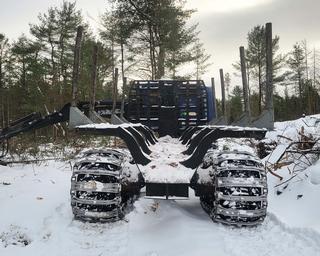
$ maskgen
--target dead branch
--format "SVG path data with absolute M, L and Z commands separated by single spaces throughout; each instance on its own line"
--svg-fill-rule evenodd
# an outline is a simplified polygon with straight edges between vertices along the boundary
M 283 177 L 277 174 L 270 169 L 272 168 L 266 167 L 268 172 L 269 172 L 276 177 L 280 179 L 280 182 L 283 178 Z
M 299 174 L 296 174 L 294 175 L 288 179 L 281 183 L 275 186 L 275 188 L 280 186 L 288 182 L 297 176 Z
M 278 138 L 282 138 L 290 141 L 294 141 L 292 139 L 287 137 L 283 135 L 277 135 Z

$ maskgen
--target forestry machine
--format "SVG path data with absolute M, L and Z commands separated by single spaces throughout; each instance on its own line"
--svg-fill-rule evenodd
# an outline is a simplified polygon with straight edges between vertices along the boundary
M 223 138 L 253 138 L 259 140 L 263 139 L 267 129 L 254 127 L 226 126 L 209 124 L 213 111 L 211 93 L 202 81 L 178 80 L 156 80 L 154 81 L 134 81 L 131 85 L 128 99 L 124 108 L 123 117 L 113 115 L 111 119 L 118 121 L 112 124 L 108 123 L 98 114 L 101 109 L 96 101 L 95 110 L 85 111 L 82 104 L 78 107 L 68 104 L 59 111 L 47 116 L 34 113 L 16 121 L 0 131 L 0 141 L 3 150 L 2 157 L 7 153 L 8 140 L 18 134 L 62 122 L 68 122 L 68 126 L 80 134 L 120 137 L 125 143 L 128 150 L 107 148 L 102 150 L 93 149 L 83 153 L 82 158 L 74 164 L 71 180 L 71 207 L 76 219 L 94 221 L 115 221 L 123 218 L 128 207 L 139 194 L 141 189 L 145 186 L 145 196 L 151 198 L 176 199 L 188 197 L 190 188 L 194 190 L 204 209 L 214 221 L 240 226 L 256 225 L 265 219 L 267 207 L 267 183 L 265 170 L 260 160 L 248 152 L 224 150 L 218 147 L 217 140 Z M 160 136 L 156 137 L 157 132 Z

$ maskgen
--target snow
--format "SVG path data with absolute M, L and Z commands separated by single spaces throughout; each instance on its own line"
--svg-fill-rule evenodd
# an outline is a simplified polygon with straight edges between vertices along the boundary
M 320 234 L 313 230 L 306 228 L 293 228 L 283 223 L 274 214 L 269 213 L 264 223 L 258 227 L 250 228 L 234 228 L 212 222 L 208 215 L 204 212 L 200 206 L 198 198 L 194 197 L 192 190 L 190 200 L 173 201 L 157 200 L 141 198 L 135 202 L 133 210 L 126 216 L 126 220 L 114 223 L 85 223 L 74 220 L 71 211 L 69 194 L 71 171 L 69 165 L 65 163 L 49 161 L 46 165 L 37 166 L 33 165 L 6 167 L 0 167 L 1 181 L 11 182 L 11 185 L 0 185 L 1 216 L 0 231 L 0 255 L 6 256 L 19 255 L 73 256 L 84 255 L 128 255 L 136 256 L 147 255 L 151 256 L 190 255 L 286 255 L 295 256 L 320 255 Z M 26 247 L 23 242 L 29 243 Z
M 277 174 L 283 177 L 282 182 L 278 178 L 270 174 L 268 175 L 269 197 L 268 211 L 276 216 L 281 221 L 290 226 L 298 228 L 310 228 L 320 233 L 320 207 L 318 202 L 320 193 L 320 161 L 317 161 L 311 166 L 304 170 L 296 172 L 294 177 L 292 172 L 294 164 L 289 165 L 275 171 Z M 311 135 L 315 138 L 319 137 L 320 127 L 320 115 L 315 115 L 313 116 L 308 116 L 295 120 L 275 123 L 275 131 L 268 132 L 266 136 L 267 140 L 271 141 L 272 140 L 276 141 L 281 145 L 277 147 L 286 148 L 292 141 L 278 137 L 278 135 L 282 135 L 297 141 L 299 140 L 299 132 L 303 126 L 305 135 Z M 290 182 L 281 183 L 291 178 Z M 276 155 L 278 150 L 276 149 L 274 154 Z M 264 159 L 269 159 L 270 155 Z
M 267 163 L 272 165 L 273 164 L 277 163 L 278 159 L 279 161 L 280 159 L 285 152 L 288 147 L 288 145 L 286 144 L 281 144 L 277 146 L 268 156 L 263 159 L 263 162 L 267 162 Z
M 147 166 L 138 166 L 144 177 L 146 182 L 153 183 L 153 182 L 160 183 L 189 183 L 195 170 L 190 169 L 183 166 L 179 162 L 189 157 L 180 153 L 187 149 L 186 148 L 178 139 L 172 138 L 170 136 L 166 136 L 158 139 L 159 142 L 149 147 L 152 152 L 148 157 L 152 160 Z
M 298 140 L 299 137 L 298 133 L 303 126 L 305 130 L 305 134 L 310 134 L 314 135 L 319 134 L 320 130 L 319 121 L 320 123 L 320 114 L 318 115 L 314 115 L 310 116 L 302 117 L 296 120 L 287 121 L 281 122 L 275 122 L 275 130 L 270 132 L 267 132 L 266 136 L 269 140 L 273 140 L 276 141 L 280 139 L 276 136 L 281 135 L 290 138 L 293 140 Z M 286 140 L 280 140 L 282 142 L 288 143 L 288 141 Z
M 120 127 L 125 128 L 139 126 L 141 126 L 141 124 L 126 123 L 117 125 L 116 124 L 104 123 L 92 123 L 94 124 L 89 124 L 77 126 L 76 128 L 83 129 L 115 129 Z
M 268 211 L 274 214 L 282 221 L 288 225 L 300 228 L 305 227 L 313 229 L 320 233 L 320 208 L 318 203 L 320 192 L 320 185 L 314 185 L 311 178 L 306 176 L 300 178 L 302 179 L 293 180 L 287 187 L 281 186 L 274 190 L 274 186 L 280 183 L 278 179 L 270 175 L 269 178 L 269 200 Z M 278 173 L 287 177 L 284 168 L 276 173 Z M 318 162 L 316 166 L 312 168 L 317 168 L 319 173 L 320 165 Z M 280 195 L 276 194 L 280 192 L 282 193 Z M 309 172 L 306 169 L 306 174 Z
M 286 186 L 282 185 L 278 178 L 268 174 L 268 214 L 266 219 L 260 226 L 249 228 L 237 228 L 214 223 L 200 206 L 199 200 L 190 189 L 190 200 L 157 200 L 140 197 L 124 220 L 114 223 L 87 223 L 74 220 L 70 205 L 70 186 L 71 170 L 69 162 L 47 161 L 39 165 L 30 164 L 28 165 L 0 166 L 0 256 L 36 255 L 55 256 L 78 256 L 82 255 L 95 256 L 175 256 L 179 255 L 192 256 L 196 255 L 243 256 L 259 255 L 274 256 L 320 256 L 320 206 L 319 202 L 320 188 L 320 161 L 303 171 Z M 165 136 L 159 140 L 163 143 L 151 146 L 153 162 L 141 169 L 147 180 L 160 179 L 164 181 L 176 179 L 182 182 L 188 181 L 194 172 L 183 167 L 178 163 L 184 156 L 178 154 L 186 148 L 176 140 Z M 276 140 L 285 145 L 291 142 L 278 137 L 279 134 L 295 138 L 304 124 L 306 133 L 318 134 L 317 115 L 293 121 L 275 123 L 276 130 L 267 134 L 267 140 Z M 222 139 L 218 141 L 218 149 L 254 151 L 246 140 L 236 139 Z M 285 167 L 276 172 L 286 180 L 292 176 Z M 125 165 L 127 171 L 137 172 L 137 166 Z
M 320 170 L 319 172 L 320 163 L 316 163 L 316 164 L 312 166 L 308 169 L 310 178 L 310 182 L 314 185 L 320 185 Z

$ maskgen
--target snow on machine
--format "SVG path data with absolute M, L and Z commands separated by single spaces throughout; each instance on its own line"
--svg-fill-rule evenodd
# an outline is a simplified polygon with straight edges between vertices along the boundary
M 265 169 L 257 157 L 247 152 L 233 151 L 221 151 L 214 149 L 215 142 L 221 138 L 248 138 L 263 139 L 267 130 L 263 128 L 209 125 L 205 124 L 209 115 L 208 105 L 204 103 L 207 97 L 203 81 L 133 81 L 133 92 L 128 100 L 133 104 L 126 107 L 126 118 L 138 122 L 142 119 L 146 125 L 141 124 L 125 123 L 116 125 L 103 123 L 77 126 L 76 130 L 82 134 L 91 134 L 103 136 L 115 136 L 121 138 L 126 144 L 132 159 L 126 155 L 120 159 L 113 159 L 112 154 L 107 158 L 100 158 L 101 153 L 92 153 L 93 159 L 87 160 L 88 156 L 75 165 L 71 193 L 73 210 L 76 216 L 80 218 L 102 221 L 120 219 L 124 212 L 124 206 L 138 194 L 141 188 L 145 187 L 145 196 L 149 198 L 166 199 L 188 198 L 190 187 L 200 199 L 201 205 L 214 221 L 241 226 L 246 225 L 255 225 L 262 222 L 266 216 L 267 202 L 267 185 Z M 111 183 L 108 179 L 92 178 L 93 172 L 81 166 L 84 161 L 96 166 L 101 176 L 115 177 Z M 106 166 L 115 162 L 119 163 L 112 173 Z M 86 180 L 77 178 L 78 172 L 87 172 Z M 169 108 L 172 115 L 170 119 L 162 118 Z M 150 115 L 151 109 L 154 113 L 156 107 L 159 118 L 155 120 L 155 116 Z M 156 130 L 162 137 L 156 138 L 153 132 L 148 126 Z M 111 188 L 115 183 L 117 187 L 116 193 Z M 163 125 L 167 120 L 171 125 Z M 194 111 L 195 107 L 201 110 L 198 112 Z M 150 93 L 156 100 L 149 98 Z M 191 111 L 193 118 L 182 118 L 189 117 Z M 162 93 L 167 89 L 171 93 Z M 109 148 L 103 154 L 109 154 Z M 126 169 L 122 166 L 126 161 Z M 190 101 L 187 97 L 196 99 Z M 181 137 L 175 137 L 180 133 Z
M 150 198 L 176 199 L 183 198 L 188 198 L 190 187 L 200 199 L 201 205 L 213 220 L 228 224 L 240 225 L 254 225 L 262 222 L 266 215 L 267 201 L 267 186 L 265 170 L 257 157 L 245 152 L 231 151 L 222 151 L 215 149 L 215 142 L 221 138 L 248 138 L 263 139 L 267 130 L 263 128 L 228 126 L 207 125 L 209 113 L 207 92 L 202 81 L 134 81 L 133 86 L 135 93 L 131 94 L 125 115 L 132 121 L 137 123 L 112 124 L 108 123 L 95 123 L 81 112 L 78 108 L 68 104 L 62 110 L 44 117 L 36 113 L 16 121 L 0 132 L 0 140 L 5 154 L 8 139 L 24 132 L 66 121 L 80 134 L 90 134 L 100 136 L 113 136 L 121 138 L 127 146 L 127 151 L 121 152 L 114 149 L 92 150 L 84 153 L 82 158 L 74 164 L 71 182 L 71 205 L 75 218 L 84 220 L 99 221 L 113 221 L 121 219 L 125 215 L 127 206 L 138 196 L 141 188 L 145 187 L 146 196 Z M 156 109 L 155 99 L 158 100 L 157 111 L 158 119 L 149 114 Z M 140 96 L 147 92 L 152 93 L 154 98 Z M 151 128 L 155 128 L 162 137 L 157 138 Z M 166 116 L 169 109 L 172 114 L 170 120 Z M 139 123 L 141 119 L 146 125 Z M 170 93 L 162 92 L 169 89 Z M 167 120 L 171 125 L 166 125 Z M 136 101 L 140 104 L 132 104 Z

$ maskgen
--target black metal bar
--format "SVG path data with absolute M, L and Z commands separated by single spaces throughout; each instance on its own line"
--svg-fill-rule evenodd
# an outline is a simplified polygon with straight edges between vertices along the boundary
M 148 131 L 149 131 L 149 132 L 151 136 L 155 142 L 159 142 L 158 141 L 153 132 L 149 127 L 144 125 L 143 127 Z
M 69 119 L 70 108 L 70 104 L 66 104 L 59 112 L 55 112 L 51 114 L 44 117 L 41 117 L 41 116 L 37 119 L 30 121 L 28 120 L 21 123 L 18 123 L 14 126 L 3 129 L 0 134 L 0 141 L 6 140 L 19 134 L 25 132 L 41 128 L 58 123 L 68 121 Z
M 10 126 L 15 126 L 23 123 L 32 121 L 36 119 L 39 119 L 41 116 L 41 114 L 37 112 L 33 112 L 35 113 L 32 113 L 26 116 L 12 122 L 11 122 L 9 126 L 12 127 Z
M 183 146 L 184 145 L 190 140 L 194 133 L 201 129 L 202 129 L 202 127 L 194 126 L 196 127 L 191 127 L 193 128 L 189 130 L 185 136 L 182 142 Z
M 145 156 L 142 152 L 136 139 L 134 136 L 130 136 L 129 133 L 122 128 L 120 126 L 119 131 L 119 136 L 126 144 L 135 162 L 135 163 L 139 164 L 146 165 L 151 162 L 151 160 Z
M 188 168 L 196 169 L 202 162 L 205 155 L 207 151 L 211 146 L 213 142 L 220 138 L 253 138 L 260 139 L 264 138 L 266 131 L 267 130 L 262 130 L 254 129 L 250 130 L 246 129 L 247 130 L 227 129 L 218 128 L 214 130 L 213 130 L 203 137 L 196 149 L 194 151 L 190 158 L 180 162 L 183 165 Z
M 98 129 L 93 127 L 89 127 L 83 126 L 85 127 L 79 127 L 75 130 L 83 134 L 89 134 L 107 136 L 113 136 L 121 138 L 126 144 L 135 162 L 135 163 L 139 164 L 146 165 L 152 161 L 144 155 L 140 146 L 137 140 L 133 134 L 127 130 L 120 126 L 111 127 L 105 128 L 100 128 Z
M 149 155 L 150 153 L 151 155 L 151 152 L 146 143 L 146 141 L 142 135 L 138 130 L 133 127 L 127 126 L 129 127 L 125 127 L 124 129 L 130 132 L 135 138 L 139 144 L 139 145 L 143 151 L 145 153 Z
M 191 142 L 188 148 L 183 152 L 182 153 L 187 155 L 191 155 L 192 153 L 196 148 L 199 144 L 200 142 L 203 138 L 205 136 L 210 132 L 211 132 L 213 128 L 205 127 L 192 139 L 189 141 Z
M 183 140 L 189 130 L 193 128 L 190 126 L 186 128 L 181 135 L 179 139 L 180 141 L 184 141 Z
M 146 127 L 144 126 L 139 126 L 135 127 L 136 129 L 137 130 L 144 135 L 147 142 L 153 145 L 156 143 L 153 138 L 151 134 L 150 130 L 146 129 Z

